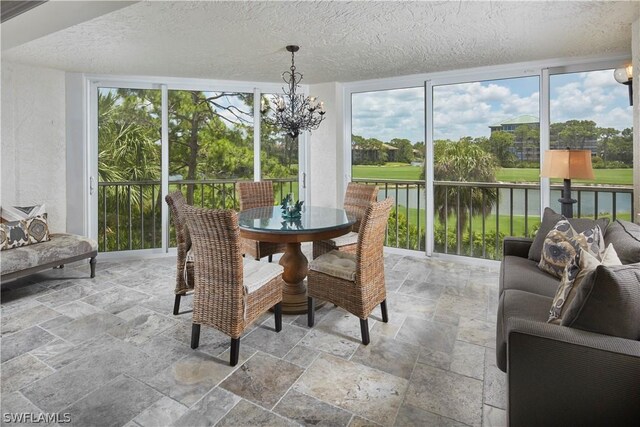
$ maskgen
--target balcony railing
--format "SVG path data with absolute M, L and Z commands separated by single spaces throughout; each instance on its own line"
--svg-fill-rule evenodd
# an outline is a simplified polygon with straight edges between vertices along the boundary
M 126 182 L 100 182 L 98 190 L 98 235 L 99 251 L 103 252 L 158 248 L 162 246 L 161 239 L 162 232 L 161 207 L 164 202 L 161 195 L 161 181 L 128 181 Z M 200 207 L 238 209 L 239 203 L 237 198 L 236 185 L 241 180 L 178 180 L 169 182 L 169 192 L 181 189 L 189 203 Z M 297 178 L 266 179 L 274 183 L 274 202 L 278 202 L 288 193 L 297 193 L 298 187 Z M 172 225 L 169 233 L 171 242 L 175 242 Z
M 505 236 L 533 236 L 539 225 L 540 194 L 538 185 L 531 184 L 435 181 L 436 193 L 434 223 L 434 247 L 437 252 L 500 260 L 502 241 Z M 156 248 L 161 247 L 162 224 L 161 215 L 162 198 L 160 181 L 141 181 L 137 182 L 99 182 L 99 250 L 104 252 Z M 425 249 L 426 196 L 424 180 L 354 179 L 354 181 L 379 186 L 378 200 L 393 196 L 395 205 L 388 223 L 385 242 L 386 246 L 421 251 Z M 574 210 L 576 217 L 603 217 L 633 219 L 633 188 L 612 186 L 575 186 L 571 188 L 578 202 Z M 236 186 L 239 180 L 182 180 L 169 182 L 169 191 L 181 189 L 190 203 L 200 207 L 238 209 Z M 297 178 L 269 179 L 274 183 L 275 203 L 289 193 L 297 193 L 298 187 Z M 559 212 L 560 185 L 552 185 L 551 204 Z M 169 238 L 174 242 L 172 227 Z
M 540 197 L 539 184 L 464 182 L 435 181 L 434 248 L 436 252 L 492 259 L 501 259 L 502 241 L 505 236 L 533 236 L 540 223 Z M 388 246 L 422 251 L 425 247 L 426 198 L 424 181 L 406 181 L 383 179 L 353 179 L 357 182 L 379 186 L 379 200 L 392 196 L 395 200 L 395 207 L 390 218 L 385 244 Z M 579 201 L 574 211 L 576 217 L 608 217 L 614 220 L 618 217 L 629 220 L 633 218 L 632 187 L 606 186 L 584 186 L 572 185 L 573 195 Z M 557 200 L 560 196 L 562 185 L 551 185 L 551 206 L 557 211 L 561 210 Z

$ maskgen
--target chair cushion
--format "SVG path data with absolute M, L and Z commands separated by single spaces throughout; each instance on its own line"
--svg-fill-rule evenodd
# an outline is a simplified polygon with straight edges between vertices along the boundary
M 282 266 L 276 263 L 268 263 L 257 261 L 247 258 L 243 258 L 243 281 L 246 294 L 251 294 L 259 289 L 277 276 L 282 274 L 284 270 Z
M 353 232 L 349 232 L 348 234 L 331 239 L 326 240 L 326 242 L 337 248 L 343 247 L 345 246 L 356 245 L 358 240 L 358 233 Z
M 355 281 L 356 271 L 356 255 L 335 250 L 332 251 L 313 260 L 309 267 L 311 270 L 319 272 L 342 279 L 350 281 Z
M 500 290 L 500 296 L 506 289 L 514 289 L 533 293 L 547 297 L 553 298 L 559 286 L 559 280 L 539 269 L 536 262 L 519 256 L 507 256 L 503 259 L 501 267 Z M 548 307 L 546 312 L 548 313 Z
M 562 325 L 597 333 L 635 340 L 640 340 L 640 264 L 629 264 L 631 265 L 611 266 L 600 265 L 592 272 L 587 275 L 562 320 Z
M 561 215 L 549 208 L 545 208 L 542 221 L 532 244 L 529 250 L 528 258 L 531 260 L 540 261 L 545 238 L 547 235 L 561 219 L 566 219 Z M 578 218 L 569 218 L 568 220 L 572 227 L 579 233 L 594 228 L 596 224 L 600 226 L 601 230 L 605 232 L 609 222 L 609 218 L 601 218 L 597 220 Z
M 640 225 L 631 222 L 620 220 L 615 220 L 607 229 L 604 238 L 606 244 L 613 244 L 622 264 L 631 264 L 640 262 Z

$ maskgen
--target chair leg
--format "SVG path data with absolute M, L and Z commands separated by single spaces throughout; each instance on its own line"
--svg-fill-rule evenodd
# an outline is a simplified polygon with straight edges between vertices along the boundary
M 193 323 L 192 326 L 191 347 L 192 349 L 196 349 L 199 346 L 200 330 L 201 325 Z
M 95 277 L 96 262 L 96 257 L 91 257 L 90 260 L 90 277 L 93 278 Z
M 368 319 L 360 319 L 361 332 L 362 336 L 362 342 L 364 345 L 368 345 L 370 341 L 369 334 L 368 323 Z
M 240 338 L 232 338 L 231 340 L 230 357 L 230 366 L 236 366 L 238 362 L 239 356 L 239 354 Z
M 307 297 L 308 303 L 308 311 L 308 325 L 309 327 L 313 327 L 315 322 L 315 303 L 312 297 Z
M 173 313 L 173 315 L 178 315 L 179 313 L 179 308 L 180 304 L 181 296 L 180 294 L 176 294 L 175 297 Z
M 383 322 L 388 323 L 388 314 L 386 302 L 386 299 L 382 301 L 380 305 L 381 307 L 382 314 L 382 318 Z
M 276 332 L 280 332 L 282 329 L 282 307 L 281 303 L 277 303 L 274 307 L 275 324 L 275 328 Z
M 271 263 L 272 261 L 273 255 L 269 255 L 268 258 L 268 262 Z

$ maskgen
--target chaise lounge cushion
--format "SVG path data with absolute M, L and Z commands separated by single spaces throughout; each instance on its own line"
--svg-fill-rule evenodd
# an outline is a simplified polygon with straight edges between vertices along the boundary
M 88 238 L 82 236 L 67 234 L 51 234 L 51 240 L 33 245 L 16 248 L 1 252 L 1 275 L 5 275 L 35 267 L 69 259 L 97 251 L 97 246 L 96 242 Z
M 499 296 L 507 289 L 514 289 L 528 292 L 553 298 L 557 291 L 560 281 L 556 278 L 540 270 L 537 262 L 518 256 L 505 256 L 501 265 Z M 544 313 L 548 314 L 549 306 Z

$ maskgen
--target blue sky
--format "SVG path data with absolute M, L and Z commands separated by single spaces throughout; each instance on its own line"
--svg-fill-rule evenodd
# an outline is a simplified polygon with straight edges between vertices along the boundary
M 525 114 L 539 116 L 539 78 L 535 76 L 519 78 L 468 83 L 434 87 L 434 139 L 458 139 L 464 136 L 490 136 L 489 125 Z M 616 82 L 613 77 L 613 69 L 551 76 L 551 122 L 562 122 L 572 119 L 593 120 L 601 127 L 611 127 L 621 130 L 632 125 L 632 108 L 628 103 L 628 87 Z M 369 138 L 373 137 L 386 141 L 396 137 L 410 139 L 413 143 L 424 140 L 424 92 L 422 87 L 352 94 L 352 113 L 353 133 Z

